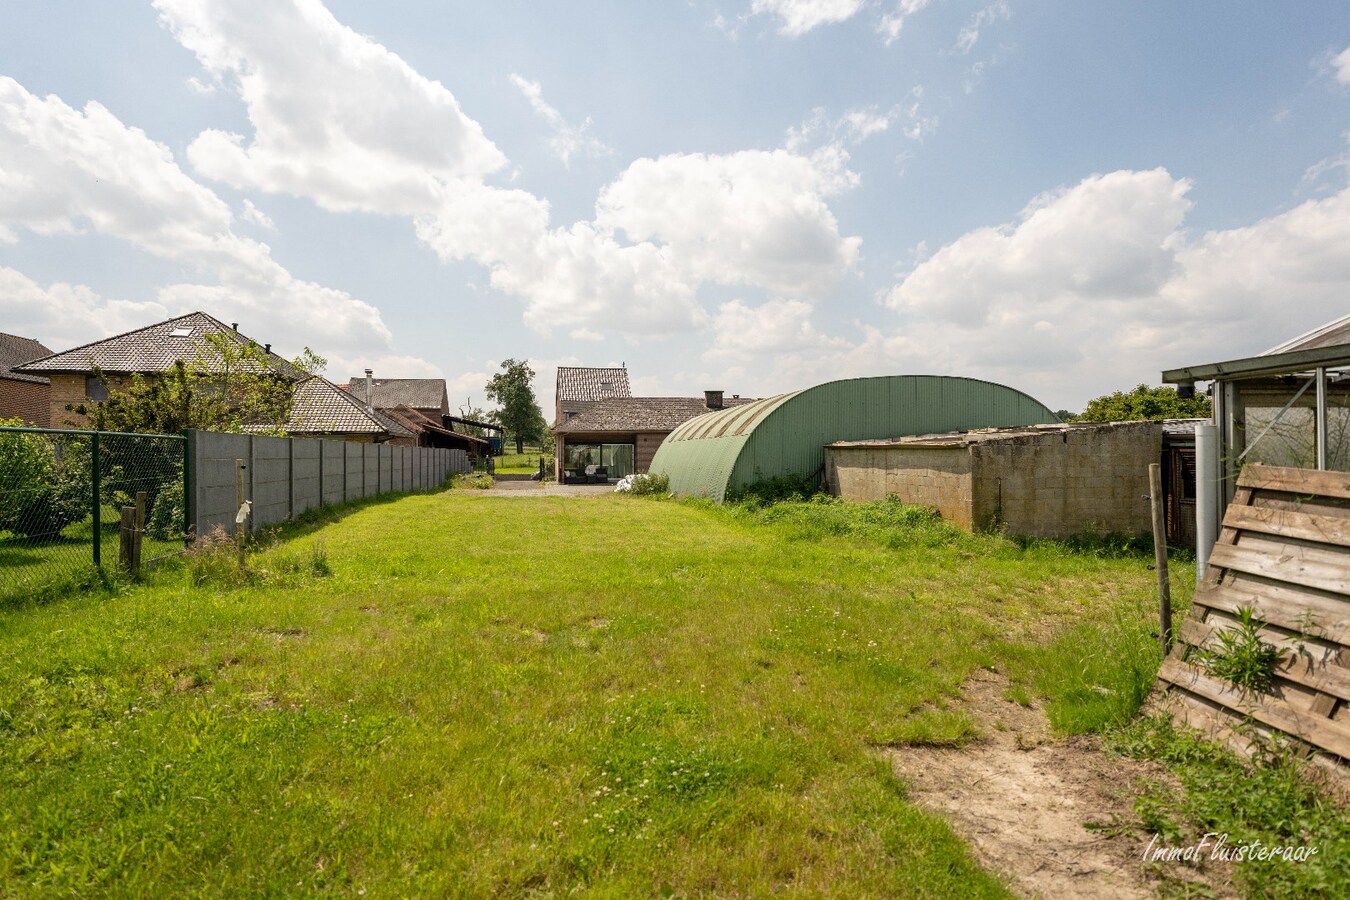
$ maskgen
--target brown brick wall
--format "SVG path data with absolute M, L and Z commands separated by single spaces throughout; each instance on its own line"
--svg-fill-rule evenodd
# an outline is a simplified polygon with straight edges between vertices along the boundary
M 669 432 L 637 434 L 635 438 L 635 473 L 647 473 L 657 450 Z
M 17 418 L 32 426 L 49 428 L 51 385 L 5 378 L 0 378 L 0 418 Z

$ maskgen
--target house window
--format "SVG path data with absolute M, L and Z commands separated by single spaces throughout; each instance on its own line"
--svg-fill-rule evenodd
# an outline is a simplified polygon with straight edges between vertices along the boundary
M 192 333 L 192 327 L 178 327 L 171 331 L 170 336 L 175 337 L 189 337 Z
M 634 445 L 630 443 L 569 443 L 565 447 L 565 468 L 579 472 L 585 472 L 588 467 L 605 468 L 608 480 L 616 480 L 634 472 Z
M 107 401 L 108 397 L 108 391 L 106 383 L 96 376 L 87 376 L 85 380 L 85 395 L 90 401 L 97 402 Z

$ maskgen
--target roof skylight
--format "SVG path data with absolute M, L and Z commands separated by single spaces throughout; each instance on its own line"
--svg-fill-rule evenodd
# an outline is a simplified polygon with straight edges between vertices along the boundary
M 192 327 L 177 327 L 171 331 L 171 337 L 189 337 L 192 333 Z

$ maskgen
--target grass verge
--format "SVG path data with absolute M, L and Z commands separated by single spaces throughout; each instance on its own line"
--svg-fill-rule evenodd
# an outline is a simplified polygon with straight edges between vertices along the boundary
M 0 613 L 0 893 L 189 894 L 267 893 L 524 894 L 588 890 L 612 896 L 788 893 L 889 896 L 1003 896 L 945 824 L 914 807 L 875 748 L 910 743 L 962 744 L 979 732 L 961 708 L 961 684 L 976 666 L 1023 673 L 1019 684 L 1073 705 L 1065 679 L 1037 682 L 1038 661 L 1108 639 L 1152 608 L 1146 559 L 967 535 L 899 504 L 783 504 L 756 510 L 613 497 L 502 499 L 475 491 L 450 491 L 370 503 L 321 528 L 301 528 L 252 556 L 246 576 L 189 559 L 117 594 Z

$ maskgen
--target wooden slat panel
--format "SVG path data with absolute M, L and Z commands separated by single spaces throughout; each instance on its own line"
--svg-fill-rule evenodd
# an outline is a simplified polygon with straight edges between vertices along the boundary
M 1262 628 L 1258 633 L 1264 641 L 1274 646 L 1288 650 L 1289 654 L 1274 671 L 1277 676 L 1342 699 L 1350 699 L 1350 670 L 1336 664 L 1338 649 L 1318 648 L 1308 645 L 1305 649 L 1306 656 L 1299 651 L 1295 640 Z M 1196 647 L 1210 647 L 1216 643 L 1215 638 L 1220 631 L 1229 630 L 1224 623 L 1211 619 L 1203 623 L 1188 617 L 1179 630 L 1179 639 Z M 1325 716 L 1329 711 L 1320 714 Z
M 1350 473 L 1251 464 L 1244 467 L 1239 476 L 1238 485 L 1256 490 L 1270 490 L 1309 495 L 1318 495 L 1350 499 Z
M 1225 524 L 1244 530 L 1325 543 L 1350 548 L 1350 519 L 1343 516 L 1326 516 L 1254 506 L 1229 508 L 1225 516 Z
M 1274 556 L 1261 549 L 1235 545 L 1217 544 L 1212 551 L 1210 565 L 1239 571 L 1341 594 L 1350 594 L 1350 556 L 1328 561 L 1306 547 L 1288 546 L 1282 556 Z
M 1252 608 L 1258 620 L 1296 632 L 1303 632 L 1330 643 L 1345 644 L 1350 636 L 1350 600 L 1298 588 L 1294 586 L 1257 580 L 1247 575 L 1239 575 L 1219 586 L 1201 588 L 1195 595 L 1193 604 L 1233 613 L 1245 607 Z
M 1256 720 L 1275 727 L 1350 761 L 1350 728 L 1339 722 L 1306 713 L 1300 714 L 1286 704 L 1249 694 L 1243 695 L 1221 681 L 1207 676 L 1198 669 L 1173 658 L 1167 658 L 1158 672 L 1160 678 L 1204 698 L 1251 716 Z

